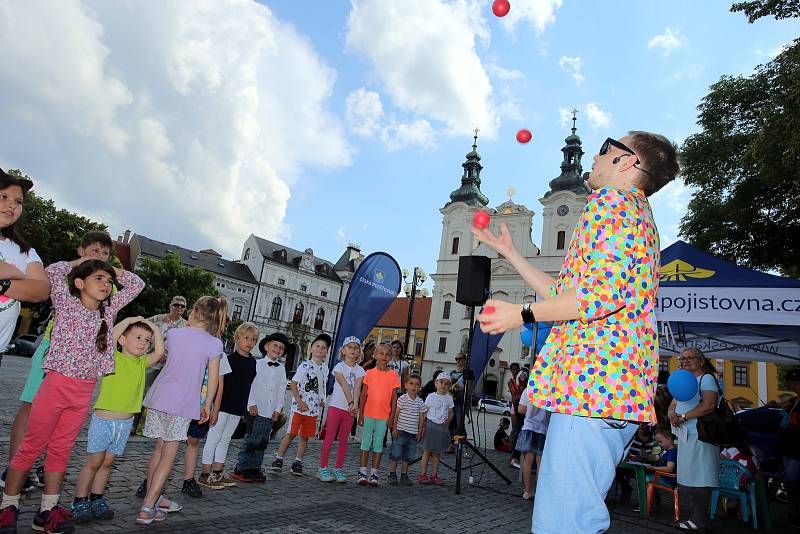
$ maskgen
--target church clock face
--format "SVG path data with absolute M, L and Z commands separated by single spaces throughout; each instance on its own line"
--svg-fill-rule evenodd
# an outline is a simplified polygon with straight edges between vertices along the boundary
M 560 205 L 557 209 L 557 214 L 562 217 L 567 215 L 569 212 L 569 207 L 566 205 Z

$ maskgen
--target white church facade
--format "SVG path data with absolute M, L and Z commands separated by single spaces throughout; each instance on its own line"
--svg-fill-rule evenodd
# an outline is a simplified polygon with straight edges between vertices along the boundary
M 539 247 L 534 242 L 533 211 L 523 205 L 514 203 L 512 198 L 494 208 L 489 207 L 489 199 L 480 191 L 482 166 L 477 151 L 477 135 L 471 152 L 467 154 L 460 187 L 451 193 L 450 200 L 439 210 L 442 214 L 442 231 L 435 274 L 430 275 L 434 282 L 426 352 L 421 371 L 424 384 L 438 368 L 447 371 L 455 368 L 454 358 L 459 351 L 466 351 L 470 327 L 470 309 L 456 302 L 459 257 L 470 255 L 488 256 L 491 260 L 491 277 L 490 290 L 493 297 L 517 303 L 533 301 L 537 296 L 507 260 L 481 243 L 476 248 L 470 229 L 474 213 L 481 208 L 491 214 L 490 230 L 497 234 L 501 223 L 507 223 L 516 247 L 531 264 L 554 276 L 558 274 L 574 229 L 587 199 L 581 163 L 583 152 L 573 116 L 573 126 L 562 150 L 561 174 L 549 183 L 549 190 L 538 200 L 542 205 L 543 222 Z M 521 344 L 518 331 L 504 334 L 483 375 L 476 377 L 475 391 L 491 398 L 509 398 L 505 383 L 510 375 L 508 368 L 515 361 L 522 366 L 530 364 L 529 349 Z

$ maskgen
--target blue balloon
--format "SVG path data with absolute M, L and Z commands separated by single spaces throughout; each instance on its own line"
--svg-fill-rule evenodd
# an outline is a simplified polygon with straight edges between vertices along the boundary
M 669 391 L 674 398 L 679 401 L 687 401 L 693 398 L 698 392 L 698 386 L 696 378 L 691 372 L 683 369 L 674 372 L 669 376 L 667 384 Z
M 520 332 L 520 337 L 521 341 L 524 346 L 529 347 L 533 344 L 533 331 L 526 328 Z
M 535 329 L 534 328 L 535 323 L 524 323 L 523 325 L 526 329 L 531 330 Z

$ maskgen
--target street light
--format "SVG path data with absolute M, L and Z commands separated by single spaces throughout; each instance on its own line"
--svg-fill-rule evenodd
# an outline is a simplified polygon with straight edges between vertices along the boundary
M 422 268 L 415 267 L 411 279 L 408 279 L 410 273 L 407 269 L 403 269 L 402 273 L 403 279 L 405 283 L 404 288 L 406 295 L 410 300 L 408 311 L 405 338 L 405 349 L 407 357 L 409 353 L 409 345 L 413 311 L 417 291 L 427 279 L 427 275 Z M 428 292 L 427 288 L 422 288 L 421 293 L 423 297 L 428 297 Z

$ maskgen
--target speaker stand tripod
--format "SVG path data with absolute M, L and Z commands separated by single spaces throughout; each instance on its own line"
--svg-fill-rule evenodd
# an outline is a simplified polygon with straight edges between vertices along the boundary
M 467 410 L 471 410 L 471 401 L 467 393 L 470 384 L 475 381 L 471 367 L 471 353 L 474 328 L 475 306 L 470 306 L 470 327 L 468 338 L 466 355 L 466 366 L 464 372 L 464 388 L 462 392 L 462 409 L 459 415 L 458 432 L 453 439 L 455 443 L 456 461 L 454 470 L 456 474 L 456 486 L 455 493 L 460 495 L 462 484 L 462 471 L 476 467 L 484 464 L 488 466 L 502 479 L 510 486 L 511 480 L 504 474 L 468 439 L 465 429 L 465 421 Z M 465 450 L 471 450 L 481 461 L 474 463 L 470 460 L 469 465 L 462 466 Z

